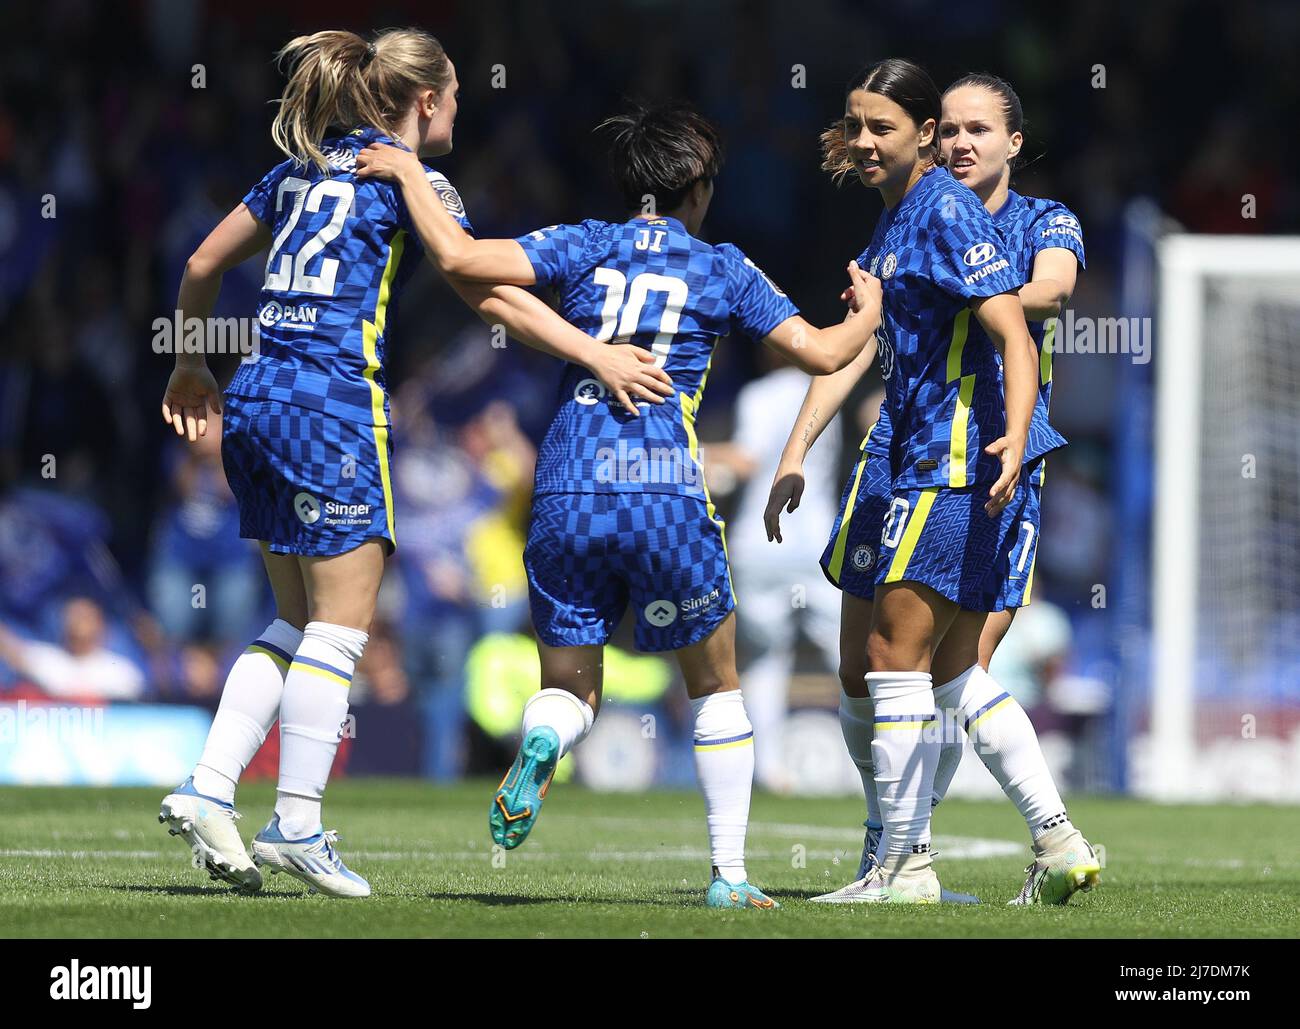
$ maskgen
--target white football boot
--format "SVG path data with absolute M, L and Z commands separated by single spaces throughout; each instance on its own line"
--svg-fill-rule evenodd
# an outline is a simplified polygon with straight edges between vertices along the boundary
M 870 902 L 865 893 L 871 884 L 874 870 L 879 866 L 876 856 L 883 834 L 883 829 L 871 826 L 867 821 L 864 825 L 866 831 L 860 860 L 855 881 L 835 891 L 810 898 L 814 903 L 842 904 L 865 903 Z
M 810 898 L 811 902 L 830 904 L 852 904 L 873 902 L 875 898 L 867 892 L 875 888 L 876 884 L 875 872 L 878 866 L 873 863 L 868 869 L 866 874 L 844 887 L 832 892 Z M 874 862 L 874 855 L 871 855 L 871 861 Z
M 197 792 L 190 777 L 162 800 L 158 821 L 168 826 L 169 835 L 181 836 L 190 848 L 195 866 L 205 868 L 212 879 L 220 879 L 249 892 L 259 890 L 262 884 L 262 875 L 247 852 L 234 822 L 240 817 L 231 804 Z
M 1035 859 L 1025 870 L 1027 878 L 1018 896 L 1007 903 L 1012 906 L 1041 904 L 1066 905 L 1075 892 L 1088 892 L 1100 883 L 1100 862 L 1094 850 L 1080 832 L 1070 824 L 1047 832 L 1034 845 Z
M 871 882 L 873 870 L 880 866 L 876 855 L 884 830 L 865 823 L 866 831 L 857 880 L 836 891 L 811 898 L 811 902 L 841 904 L 879 902 L 877 886 Z M 952 891 L 940 886 L 940 902 L 945 903 L 971 905 L 980 903 L 978 896 Z
M 874 870 L 871 882 L 866 891 L 867 902 L 899 904 L 937 904 L 941 897 L 941 886 L 932 866 L 932 853 L 921 854 L 889 855 Z
M 285 872 L 307 884 L 313 892 L 341 898 L 364 898 L 370 895 L 370 885 L 365 879 L 348 869 L 333 846 L 340 837 L 334 830 L 328 830 L 297 840 L 286 839 L 280 830 L 279 819 L 277 814 L 253 839 L 253 859 L 258 866 L 273 874 Z

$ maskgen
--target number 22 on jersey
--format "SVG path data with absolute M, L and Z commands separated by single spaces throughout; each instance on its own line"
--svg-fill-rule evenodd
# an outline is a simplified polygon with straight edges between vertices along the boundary
M 295 177 L 286 177 L 280 182 L 276 196 L 276 214 L 283 210 L 287 194 L 292 195 L 292 207 L 288 217 L 275 237 L 267 263 L 264 289 L 271 291 L 287 291 L 329 296 L 334 294 L 339 262 L 336 258 L 323 258 L 317 274 L 308 274 L 307 267 L 341 233 L 355 196 L 355 186 L 349 182 L 327 179 L 314 183 Z M 301 245 L 296 254 L 282 253 L 282 249 L 297 225 L 305 209 L 310 214 L 318 213 L 327 199 L 332 199 L 334 204 L 329 221 Z

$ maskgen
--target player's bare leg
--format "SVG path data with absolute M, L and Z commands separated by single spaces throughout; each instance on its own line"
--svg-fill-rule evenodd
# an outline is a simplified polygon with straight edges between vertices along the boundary
M 365 897 L 371 892 L 368 882 L 345 866 L 334 846 L 338 834 L 323 829 L 320 806 L 348 712 L 348 692 L 356 664 L 364 651 L 383 573 L 387 544 L 372 538 L 346 553 L 325 557 L 300 557 L 298 562 L 306 594 L 308 622 L 287 674 L 280 709 L 281 741 L 280 767 L 275 814 L 254 840 L 254 859 L 269 872 L 286 872 L 324 894 L 341 897 Z
M 741 695 L 735 655 L 736 617 L 732 610 L 706 639 L 675 651 L 695 717 L 694 750 L 697 774 L 705 802 L 712 866 L 712 880 L 705 900 L 709 907 L 772 910 L 779 905 L 748 881 L 744 855 L 754 772 L 753 732 Z
M 387 544 L 378 539 L 370 539 L 348 552 L 333 556 L 299 558 L 306 590 L 309 616 L 311 620 L 345 626 L 361 632 L 368 632 L 374 613 L 387 555 Z
M 275 598 L 277 617 L 237 659 L 229 674 L 203 752 L 191 776 L 162 802 L 159 817 L 171 835 L 180 836 L 190 848 L 196 867 L 203 866 L 210 875 L 250 891 L 261 888 L 262 875 L 247 852 L 234 821 L 240 817 L 234 806 L 236 784 L 279 716 L 284 680 L 306 623 L 307 601 L 303 580 L 295 556 L 273 554 L 265 543 L 261 544 L 262 557 Z
M 1018 608 L 1007 608 L 1002 611 L 989 613 L 980 636 L 978 647 L 979 663 L 987 671 L 995 651 L 1010 629 Z
M 594 714 L 598 712 L 603 690 L 603 646 L 594 645 L 561 647 L 551 647 L 538 640 L 537 644 L 541 669 L 541 679 L 542 689 L 562 689 L 572 694 L 589 706 Z
M 590 733 L 601 699 L 603 683 L 603 645 L 552 647 L 538 640 L 542 689 L 526 703 L 523 718 L 523 738 L 514 762 L 494 794 L 488 820 L 494 843 L 511 850 L 524 842 L 535 825 L 559 760 Z

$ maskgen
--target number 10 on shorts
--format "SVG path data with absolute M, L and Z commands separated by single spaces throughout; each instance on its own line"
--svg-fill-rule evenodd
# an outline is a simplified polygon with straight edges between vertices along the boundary
M 894 497 L 886 516 L 882 533 L 881 541 L 882 549 L 895 549 L 902 538 L 910 508 L 910 504 L 906 498 Z

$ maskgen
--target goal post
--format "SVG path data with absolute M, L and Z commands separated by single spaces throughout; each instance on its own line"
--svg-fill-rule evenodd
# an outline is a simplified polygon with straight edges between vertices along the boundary
M 1138 744 L 1145 773 L 1133 785 L 1138 791 L 1164 800 L 1300 799 L 1300 577 L 1300 237 L 1209 236 L 1173 234 L 1158 243 L 1159 299 L 1154 358 L 1156 386 L 1149 732 Z

